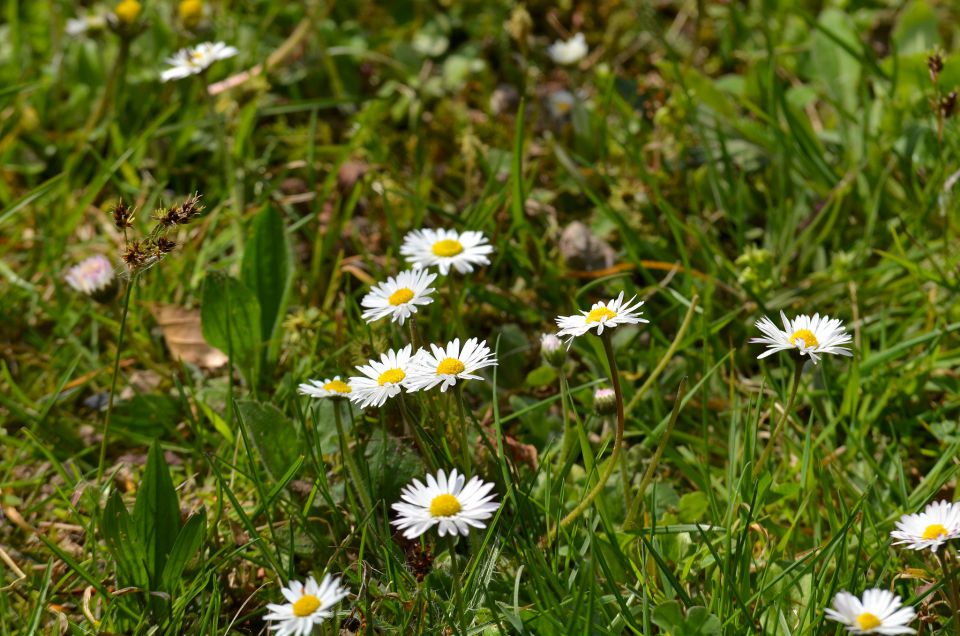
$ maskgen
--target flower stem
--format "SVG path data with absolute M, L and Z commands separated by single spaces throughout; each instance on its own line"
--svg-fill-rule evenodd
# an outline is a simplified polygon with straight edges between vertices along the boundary
M 623 399 L 617 366 L 610 336 L 609 331 L 601 336 L 610 370 L 611 382 L 616 396 L 617 418 L 614 445 L 611 455 L 602 470 L 597 483 L 582 501 L 567 515 L 559 523 L 559 528 L 565 527 L 577 518 L 585 511 L 604 488 L 608 479 L 617 465 L 621 451 L 625 420 Z
M 679 415 L 684 397 L 686 385 L 686 378 L 684 377 L 679 385 L 672 412 L 666 428 L 661 436 L 656 450 L 636 492 L 632 505 L 628 506 L 628 512 L 623 525 L 623 530 L 629 530 L 633 526 L 644 499 L 645 492 L 651 482 L 656 469 L 664 452 Z
M 105 87 L 97 106 L 91 114 L 84 127 L 83 132 L 80 137 L 82 141 L 86 141 L 93 130 L 106 113 L 114 95 L 117 84 L 122 81 L 124 71 L 129 53 L 131 39 L 124 34 L 120 39 L 118 55 L 115 59 L 108 76 Z
M 943 574 L 947 587 L 947 593 L 952 612 L 952 618 L 956 635 L 960 636 L 960 593 L 958 593 L 958 586 L 955 572 L 951 572 L 946 558 L 945 550 L 939 554 L 939 559 L 943 570 Z
M 123 344 L 123 340 L 132 294 L 137 281 L 137 274 L 133 273 L 127 285 L 118 336 L 111 387 L 109 392 L 107 410 L 105 416 L 97 471 L 96 484 L 99 489 L 104 473 L 106 458 L 106 451 L 112 414 Z
M 364 513 L 370 513 L 373 509 L 373 504 L 366 488 L 366 482 L 361 478 L 361 474 L 352 453 L 350 446 L 350 438 L 345 435 L 342 423 L 340 397 L 333 400 L 335 424 L 340 442 L 341 446 L 341 457 L 356 491 L 364 508 Z
M 794 405 L 800 383 L 804 361 L 802 357 L 798 356 L 796 361 L 793 380 L 787 404 L 782 415 L 779 419 L 769 439 L 768 443 L 754 467 L 753 476 L 755 478 L 759 476 L 763 466 L 775 446 L 785 424 L 789 417 Z
M 457 428 L 460 439 L 461 452 L 463 465 L 462 469 L 466 477 L 472 476 L 472 462 L 469 445 L 468 428 L 468 423 L 465 412 L 464 400 L 460 384 L 457 384 L 454 389 L 456 394 L 456 398 L 460 422 Z

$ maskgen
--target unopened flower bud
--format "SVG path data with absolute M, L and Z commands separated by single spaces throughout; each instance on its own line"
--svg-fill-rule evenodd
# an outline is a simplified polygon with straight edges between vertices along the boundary
M 604 416 L 613 415 L 617 410 L 617 406 L 616 395 L 613 389 L 609 388 L 597 388 L 594 393 L 594 409 L 597 415 Z
M 566 357 L 566 349 L 559 337 L 554 334 L 543 334 L 541 337 L 541 353 L 544 360 L 550 365 L 558 368 L 562 366 Z

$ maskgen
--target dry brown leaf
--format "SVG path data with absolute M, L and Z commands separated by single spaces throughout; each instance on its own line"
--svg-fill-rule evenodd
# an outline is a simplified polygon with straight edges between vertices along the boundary
M 150 309 L 160 327 L 170 354 L 176 359 L 208 369 L 216 369 L 228 363 L 228 358 L 224 353 L 208 344 L 203 337 L 201 327 L 201 319 L 199 310 L 184 309 L 173 305 L 157 304 Z

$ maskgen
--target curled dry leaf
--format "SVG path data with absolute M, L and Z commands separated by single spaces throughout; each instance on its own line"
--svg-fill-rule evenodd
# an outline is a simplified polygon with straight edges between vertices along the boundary
M 184 309 L 173 305 L 157 304 L 150 309 L 160 327 L 167 346 L 173 358 L 207 369 L 216 369 L 228 363 L 228 357 L 221 351 L 211 346 L 204 340 L 201 329 L 201 318 L 199 310 Z

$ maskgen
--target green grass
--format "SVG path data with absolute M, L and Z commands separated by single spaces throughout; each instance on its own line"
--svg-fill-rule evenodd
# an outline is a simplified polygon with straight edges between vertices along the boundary
M 935 499 L 956 499 L 960 444 L 960 257 L 958 253 L 960 138 L 956 117 L 938 118 L 930 105 L 960 86 L 960 12 L 949 3 L 713 3 L 529 2 L 526 11 L 491 2 L 209 2 L 197 33 L 178 24 L 174 0 L 147 0 L 125 63 L 118 65 L 121 37 L 106 30 L 65 37 L 64 25 L 80 9 L 63 0 L 5 1 L 0 34 L 0 634 L 263 634 L 265 604 L 281 601 L 281 583 L 339 572 L 352 593 L 318 633 L 418 634 L 781 634 L 844 634 L 822 614 L 839 590 L 891 589 L 917 608 L 927 634 L 957 634 L 939 562 L 889 545 L 895 520 Z M 341 374 L 409 338 L 407 327 L 362 321 L 360 301 L 370 284 L 402 270 L 401 238 L 419 226 L 481 230 L 496 248 L 489 267 L 437 280 L 435 302 L 416 315 L 425 342 L 482 337 L 497 350 L 499 365 L 485 380 L 465 383 L 466 418 L 461 419 L 453 392 L 413 394 L 364 411 L 298 396 L 298 382 Z M 554 331 L 553 319 L 624 291 L 645 300 L 646 326 L 617 328 L 611 335 L 627 408 L 622 461 L 581 516 L 556 529 L 593 487 L 613 449 L 614 419 L 593 413 L 592 390 L 609 384 L 602 341 L 590 335 L 576 340 L 560 373 L 539 358 L 539 334 Z M 401 487 L 432 469 L 462 467 L 467 452 L 474 473 L 493 483 L 502 505 L 487 527 L 452 547 L 433 532 L 407 543 L 390 524 Z M 157 264 L 122 279 L 130 300 L 121 342 L 125 295 L 98 305 L 64 283 L 64 269 L 90 254 L 106 254 L 120 270 L 124 238 L 109 214 L 120 197 L 138 209 L 129 239 L 153 231 L 152 212 L 196 192 L 203 196 L 203 215 L 167 233 L 179 246 Z M 839 316 L 854 336 L 853 358 L 831 357 L 805 368 L 795 406 L 757 477 L 753 470 L 788 400 L 794 362 L 787 353 L 757 361 L 754 320 L 781 311 Z M 178 361 L 156 309 L 163 304 L 199 311 L 204 336 L 230 359 L 216 370 Z M 221 39 L 240 51 L 202 77 L 159 83 L 164 58 L 185 44 Z M 562 232 L 576 220 L 612 247 L 610 262 L 568 262 Z M 562 28 L 585 32 L 591 53 L 579 67 L 557 67 L 544 52 Z M 206 100 L 203 81 L 219 81 L 260 63 L 267 72 Z M 550 115 L 547 95 L 561 87 L 579 96 L 568 117 Z M 932 84 L 926 58 L 943 49 L 944 69 Z M 565 426 L 575 441 L 566 462 L 560 452 Z M 637 523 L 627 523 L 631 501 L 639 496 Z

